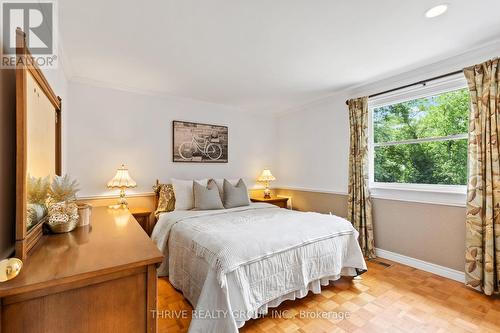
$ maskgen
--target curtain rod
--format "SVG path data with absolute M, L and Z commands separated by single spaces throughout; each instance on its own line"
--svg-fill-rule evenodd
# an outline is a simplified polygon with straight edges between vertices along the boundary
M 422 84 L 424 85 L 428 82 L 436 80 L 461 73 L 464 71 L 462 70 L 459 70 L 452 72 L 434 77 L 433 77 L 429 79 L 423 80 L 413 83 L 394 88 L 384 91 L 370 95 L 367 97 L 371 98 L 375 97 L 392 92 L 403 89 Z M 346 105 L 348 105 L 348 100 L 346 100 Z

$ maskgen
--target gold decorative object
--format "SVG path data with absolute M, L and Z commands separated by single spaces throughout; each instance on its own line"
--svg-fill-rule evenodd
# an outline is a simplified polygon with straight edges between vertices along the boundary
M 23 263 L 20 259 L 16 258 L 12 258 L 8 259 L 5 259 L 1 261 L 0 262 L 0 282 L 4 282 L 12 279 L 16 277 L 20 272 L 22 268 L 23 264 Z
M 116 206 L 112 206 L 112 208 L 122 208 L 128 206 L 125 196 L 125 188 L 133 188 L 137 186 L 137 183 L 133 180 L 129 174 L 128 169 L 123 163 L 122 165 L 117 171 L 114 177 L 107 183 L 107 187 L 111 189 L 114 188 L 120 188 L 120 197 Z
M 78 205 L 74 202 L 69 202 L 63 201 L 49 205 L 49 218 L 47 224 L 52 232 L 57 233 L 63 233 L 72 231 L 76 228 L 79 220 L 78 209 Z
M 264 169 L 259 177 L 258 177 L 257 181 L 265 183 L 264 198 L 268 198 L 267 199 L 271 198 L 270 192 L 269 185 L 270 182 L 276 180 L 276 179 L 272 174 L 270 170 L 266 168 L 267 169 Z
M 72 180 L 68 175 L 63 176 L 55 176 L 53 181 L 49 190 L 49 196 L 48 219 L 46 223 L 51 231 L 55 233 L 63 233 L 71 231 L 75 229 L 79 221 L 78 208 L 76 201 L 76 194 L 78 191 L 78 184 L 76 180 Z
M 51 202 L 56 203 L 64 201 L 76 201 L 76 194 L 79 190 L 78 186 L 79 186 L 77 181 L 70 178 L 69 175 L 59 176 L 56 175 L 53 180 L 53 181 L 49 190 L 49 198 Z
M 158 198 L 158 202 L 156 211 L 154 213 L 158 219 L 159 214 L 165 212 L 172 212 L 175 208 L 175 197 L 173 188 L 172 184 L 160 184 L 158 179 L 156 183 L 153 187 L 153 190 Z
M 50 180 L 49 176 L 45 177 L 35 177 L 28 175 L 27 182 L 27 201 L 32 204 L 45 205 L 47 200 L 48 194 L 50 187 Z
M 50 187 L 50 180 L 49 176 L 45 177 L 34 177 L 28 174 L 27 181 L 27 197 L 26 218 L 26 222 L 27 230 L 29 230 L 45 218 L 47 213 L 47 204 L 48 194 Z

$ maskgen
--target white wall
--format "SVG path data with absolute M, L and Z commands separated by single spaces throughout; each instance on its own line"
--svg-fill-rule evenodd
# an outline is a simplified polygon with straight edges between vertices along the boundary
M 224 106 L 180 98 L 118 90 L 85 83 L 71 82 L 69 88 L 71 99 L 71 105 L 65 126 L 68 133 L 65 152 L 67 159 L 66 172 L 79 180 L 82 190 L 79 197 L 112 194 L 105 185 L 122 163 L 128 164 L 131 176 L 139 183 L 137 188 L 128 192 L 133 193 L 151 192 L 151 188 L 157 178 L 165 182 L 172 178 L 243 177 L 253 186 L 253 181 L 264 167 L 274 168 L 276 133 L 275 116 L 250 114 Z M 225 125 L 229 126 L 229 163 L 220 164 L 172 163 L 172 120 L 180 120 Z
M 361 87 L 340 92 L 327 98 L 300 108 L 290 113 L 280 115 L 278 119 L 278 146 L 276 175 L 282 187 L 346 194 L 348 183 L 349 129 L 348 110 L 345 104 L 345 99 L 368 95 L 403 85 L 415 82 L 482 62 L 500 55 L 500 47 L 498 43 L 482 49 L 458 56 L 452 59 L 395 77 L 371 83 Z M 464 268 L 465 236 L 465 200 L 462 201 L 462 207 L 439 205 L 426 194 L 426 205 L 399 196 L 389 200 L 380 196 L 374 196 L 373 209 L 375 244 L 377 248 L 446 267 L 461 272 Z M 292 191 L 296 201 L 313 210 L 321 204 L 323 210 L 341 214 L 347 210 L 347 195 L 312 195 L 308 192 Z M 407 197 L 413 191 L 403 191 Z M 335 207 L 342 207 L 336 212 Z
M 64 63 L 60 62 L 58 68 L 52 69 L 42 69 L 44 75 L 54 91 L 54 93 L 62 99 L 62 110 L 61 114 L 62 128 L 62 167 L 63 173 L 66 168 L 67 162 L 67 156 L 65 153 L 66 149 L 67 135 L 65 123 L 67 121 L 70 108 L 70 101 L 68 89 L 68 81 L 64 67 Z
M 450 72 L 485 61 L 500 55 L 500 44 L 498 41 L 480 49 L 465 53 L 444 61 L 393 77 L 369 83 L 362 86 L 339 92 L 329 97 L 280 115 L 278 119 L 278 137 L 279 147 L 277 155 L 278 166 L 276 174 L 280 186 L 327 191 L 342 193 L 347 193 L 348 177 L 349 121 L 347 107 L 345 103 L 346 99 L 364 96 Z
M 275 175 L 280 186 L 289 187 L 298 189 L 302 188 L 346 193 L 347 188 L 348 152 L 349 148 L 348 141 L 349 134 L 348 115 L 345 105 L 345 94 L 339 94 L 331 98 L 306 106 L 295 112 L 280 116 L 278 123 L 278 137 L 279 149 L 277 154 L 278 168 Z
M 54 91 L 57 96 L 62 97 L 63 103 L 68 100 L 68 81 L 65 74 L 62 64 L 59 68 L 53 69 L 42 69 L 44 75 Z

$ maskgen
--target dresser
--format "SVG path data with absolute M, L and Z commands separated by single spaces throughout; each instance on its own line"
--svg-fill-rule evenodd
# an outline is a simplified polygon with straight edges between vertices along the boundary
M 24 262 L 24 266 L 19 276 L 10 281 L 0 284 L 1 314 L 1 333 L 20 332 L 100 332 L 156 332 L 157 324 L 154 314 L 157 309 L 157 283 L 156 268 L 164 257 L 127 209 L 116 210 L 105 207 L 93 208 L 90 226 L 80 227 L 69 233 L 52 235 L 44 235 Z

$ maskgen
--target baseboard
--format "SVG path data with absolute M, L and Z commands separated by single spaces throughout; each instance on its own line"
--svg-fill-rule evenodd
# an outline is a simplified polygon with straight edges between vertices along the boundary
M 465 279 L 465 273 L 460 271 L 428 262 L 403 255 L 385 250 L 376 248 L 376 255 L 381 258 L 386 259 L 409 266 L 441 276 L 447 278 L 460 282 L 464 283 Z

